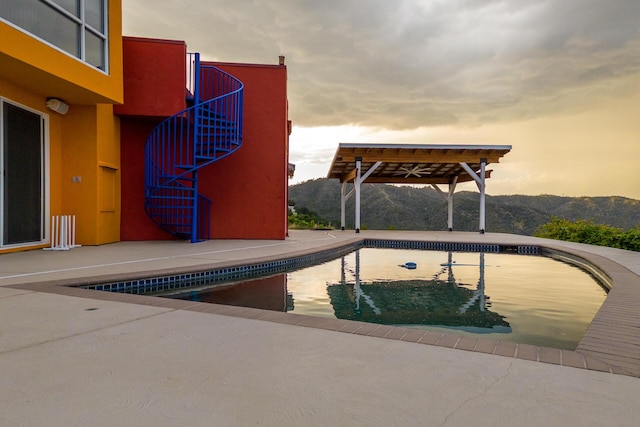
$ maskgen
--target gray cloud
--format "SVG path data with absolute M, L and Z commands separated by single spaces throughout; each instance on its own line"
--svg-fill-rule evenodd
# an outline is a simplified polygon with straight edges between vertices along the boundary
M 237 0 L 233 2 L 214 0 L 168 1 L 124 0 L 124 34 L 185 40 L 191 50 L 201 52 L 204 58 L 227 61 L 276 63 L 279 53 L 287 56 L 291 116 L 296 125 L 315 126 L 351 124 L 399 129 L 409 129 L 426 125 L 478 125 L 483 123 L 523 119 L 569 110 L 578 110 L 599 97 L 624 94 L 631 78 L 640 76 L 640 2 L 636 0 L 553 0 L 541 2 L 526 0 L 451 0 L 429 1 L 407 0 Z

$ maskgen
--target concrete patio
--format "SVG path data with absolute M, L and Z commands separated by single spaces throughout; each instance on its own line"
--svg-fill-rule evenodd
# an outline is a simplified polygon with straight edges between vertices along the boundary
M 638 425 L 640 414 L 637 402 L 640 388 L 640 253 L 512 235 L 438 232 L 365 231 L 361 232 L 293 231 L 286 241 L 136 242 L 77 248 L 67 252 L 37 251 L 0 255 L 0 368 L 3 372 L 0 390 L 0 425 L 411 425 Z M 63 285 L 191 271 L 294 256 L 353 243 L 365 238 L 529 245 L 539 245 L 577 256 L 599 267 L 613 282 L 612 290 L 575 352 L 475 339 L 463 339 L 459 336 L 306 316 L 74 288 Z

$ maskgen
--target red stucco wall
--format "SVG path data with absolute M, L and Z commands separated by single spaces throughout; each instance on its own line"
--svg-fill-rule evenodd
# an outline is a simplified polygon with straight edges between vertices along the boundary
M 286 66 L 212 63 L 241 80 L 245 84 L 243 146 L 231 155 L 200 170 L 199 192 L 213 200 L 211 211 L 211 237 L 215 239 L 285 239 L 287 230 L 288 180 L 288 119 L 286 73 Z M 125 38 L 124 57 L 125 102 L 115 113 L 121 115 L 122 199 L 121 240 L 147 240 L 172 239 L 171 235 L 153 223 L 144 213 L 144 147 L 146 138 L 153 128 L 162 118 L 172 115 L 185 108 L 185 50 L 182 42 L 129 38 Z
M 147 216 L 144 207 L 145 186 L 144 181 L 144 154 L 145 142 L 147 137 L 155 125 L 153 122 L 125 117 L 121 117 L 121 213 L 121 232 L 120 239 L 124 241 L 133 240 L 165 240 L 175 238 L 169 233 L 164 231 Z
M 242 80 L 244 84 L 244 114 L 243 145 L 237 152 L 202 170 L 200 174 L 200 191 L 212 200 L 212 235 L 216 238 L 285 239 L 287 231 L 288 188 L 287 74 L 285 66 L 210 63 Z
M 174 41 L 143 38 L 123 37 L 123 46 L 124 104 L 114 106 L 114 113 L 120 115 L 129 115 L 155 117 L 168 117 L 186 108 L 186 44 L 181 41 Z

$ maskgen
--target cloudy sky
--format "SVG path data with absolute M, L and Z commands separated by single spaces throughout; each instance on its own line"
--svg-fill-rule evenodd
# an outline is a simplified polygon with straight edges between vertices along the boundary
M 281 54 L 286 56 L 290 118 L 295 126 L 291 135 L 290 160 L 297 165 L 293 183 L 325 176 L 339 142 L 483 144 L 513 145 L 512 150 L 495 169 L 486 191 L 490 194 L 551 194 L 577 196 L 626 196 L 640 199 L 640 0 L 320 0 L 123 0 L 123 31 L 125 35 L 185 40 L 190 51 L 197 51 L 207 60 L 276 64 Z

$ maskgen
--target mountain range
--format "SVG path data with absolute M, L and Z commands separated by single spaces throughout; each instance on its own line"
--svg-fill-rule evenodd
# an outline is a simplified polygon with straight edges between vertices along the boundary
M 532 235 L 540 225 L 547 223 L 555 216 L 572 221 L 584 220 L 627 230 L 640 226 L 640 200 L 616 196 L 606 197 L 571 197 L 548 195 L 531 196 L 521 195 L 490 196 L 486 195 L 486 231 L 526 235 Z M 364 184 L 361 188 L 361 229 L 447 230 L 447 203 L 432 187 L 399 186 L 382 184 Z M 330 180 L 322 178 L 301 183 L 289 187 L 289 200 L 296 208 L 305 207 L 331 223 L 337 229 L 340 225 L 340 183 L 336 180 Z M 479 212 L 479 192 L 455 192 L 453 204 L 454 231 L 478 231 Z M 354 198 L 350 197 L 346 205 L 346 228 L 354 228 Z M 350 183 L 348 192 L 353 187 Z

